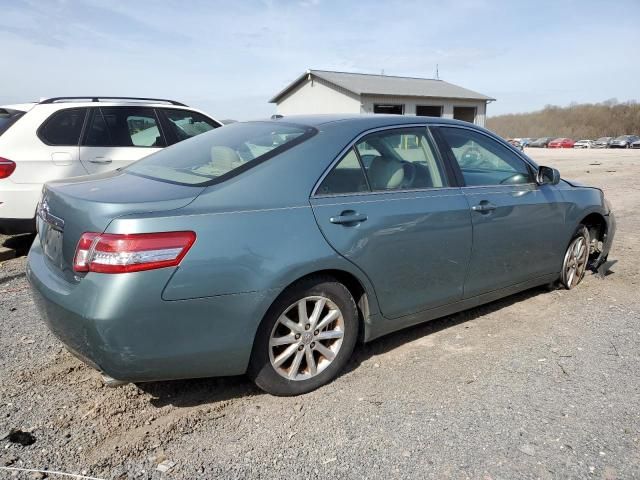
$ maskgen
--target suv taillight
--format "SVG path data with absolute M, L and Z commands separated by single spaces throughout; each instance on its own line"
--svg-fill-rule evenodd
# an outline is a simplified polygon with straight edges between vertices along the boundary
M 15 170 L 16 166 L 15 162 L 4 158 L 0 157 L 0 179 L 8 178 Z
M 178 265 L 196 240 L 196 233 L 189 231 L 173 232 L 138 234 L 102 234 L 90 232 L 84 233 L 79 241 L 74 259 L 74 272 L 123 273 L 142 271 L 174 266 Z

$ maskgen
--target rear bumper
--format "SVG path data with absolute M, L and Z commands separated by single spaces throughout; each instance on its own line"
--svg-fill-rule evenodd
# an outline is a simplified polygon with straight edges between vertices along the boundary
M 3 224 L 14 225 L 16 229 L 24 228 L 29 226 L 29 222 L 33 222 L 38 202 L 39 202 L 42 190 L 42 184 L 17 184 L 12 182 L 8 179 L 0 180 L 0 228 L 2 228 Z M 15 231 L 11 233 L 31 233 L 36 230 L 32 229 L 30 230 Z M 24 221 L 22 225 L 18 222 Z
M 165 301 L 160 298 L 162 290 L 173 273 L 173 269 L 165 269 L 121 275 L 89 274 L 78 283 L 71 283 L 62 278 L 48 263 L 36 238 L 28 259 L 27 274 L 38 310 L 51 331 L 81 360 L 114 379 L 132 382 L 244 374 L 247 367 L 256 330 L 271 301 L 270 292 L 259 292 L 176 301 Z

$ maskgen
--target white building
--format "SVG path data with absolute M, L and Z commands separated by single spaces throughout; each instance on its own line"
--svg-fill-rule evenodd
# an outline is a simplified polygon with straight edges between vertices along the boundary
M 314 70 L 308 70 L 269 101 L 277 104 L 277 113 L 283 115 L 329 113 L 383 113 L 431 116 L 459 119 L 484 126 L 485 122 L 487 104 L 495 99 L 441 80 Z

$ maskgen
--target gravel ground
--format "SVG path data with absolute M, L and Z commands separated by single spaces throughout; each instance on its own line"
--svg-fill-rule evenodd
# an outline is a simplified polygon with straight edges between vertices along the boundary
M 475 309 L 399 332 L 358 348 L 348 371 L 332 384 L 298 398 L 277 398 L 261 393 L 244 377 L 128 385 L 116 389 L 104 387 L 97 374 L 70 355 L 42 324 L 30 298 L 24 274 L 25 257 L 0 264 L 0 438 L 13 427 L 32 432 L 36 442 L 26 447 L 1 440 L 0 466 L 54 470 L 103 478 L 456 478 L 506 479 L 517 478 L 640 478 L 640 291 L 640 188 L 640 151 L 570 151 L 530 150 L 537 162 L 558 167 L 565 177 L 604 187 L 618 217 L 618 233 L 610 258 L 619 260 L 605 280 L 589 275 L 575 291 L 535 289 Z M 32 474 L 0 470 L 0 477 L 35 478 Z M 166 474 L 156 469 L 162 461 L 176 462 Z

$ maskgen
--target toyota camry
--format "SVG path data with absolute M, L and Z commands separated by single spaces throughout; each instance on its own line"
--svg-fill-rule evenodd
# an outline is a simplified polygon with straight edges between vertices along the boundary
M 398 329 L 480 305 L 535 286 L 557 283 L 570 290 L 606 259 L 615 233 L 614 215 L 601 190 L 562 179 L 558 171 L 538 164 L 494 134 L 472 124 L 439 118 L 375 115 L 287 117 L 228 125 L 177 144 L 115 172 L 46 183 L 38 210 L 38 236 L 29 254 L 27 272 L 37 304 L 49 328 L 75 355 L 104 374 L 109 381 L 131 382 L 248 374 L 260 388 L 278 396 L 306 393 L 332 380 L 345 367 L 358 341 L 367 342 Z

